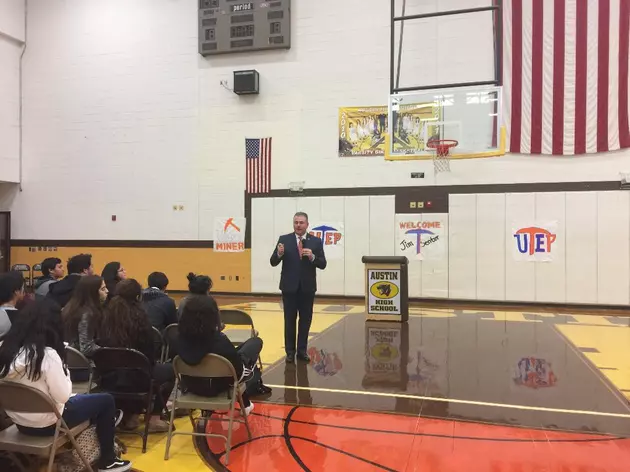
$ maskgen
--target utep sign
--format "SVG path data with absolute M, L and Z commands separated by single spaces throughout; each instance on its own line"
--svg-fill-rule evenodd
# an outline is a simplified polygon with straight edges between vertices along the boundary
M 550 222 L 529 224 L 512 223 L 512 252 L 516 261 L 524 261 L 548 262 L 553 260 L 553 256 L 557 250 L 557 245 L 555 244 L 557 237 L 557 221 Z
M 422 215 L 406 214 L 398 214 L 396 217 L 396 247 L 397 255 L 406 256 L 410 261 L 415 260 L 438 260 L 443 258 L 445 254 L 446 237 L 446 220 L 442 214 L 426 214 Z
M 368 269 L 368 314 L 376 314 L 385 315 L 389 314 L 396 315 L 401 314 L 401 299 L 400 294 L 401 270 Z
M 310 226 L 308 231 L 313 236 L 315 236 L 321 239 L 323 243 L 324 252 L 327 260 L 344 259 L 344 250 L 345 236 L 343 223 L 330 223 L 317 223 Z
M 246 219 L 241 217 L 217 217 L 215 221 L 213 249 L 218 252 L 243 252 L 245 249 L 245 239 Z

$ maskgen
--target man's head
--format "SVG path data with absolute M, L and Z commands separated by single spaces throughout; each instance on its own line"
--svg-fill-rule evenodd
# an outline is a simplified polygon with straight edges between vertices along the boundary
M 24 298 L 24 278 L 21 272 L 12 271 L 1 275 L 0 276 L 0 305 L 7 305 L 14 306 Z
M 91 254 L 80 254 L 74 256 L 70 258 L 67 264 L 68 272 L 69 274 L 90 275 L 94 275 L 94 269 L 92 263 L 92 258 Z
M 295 234 L 299 236 L 304 236 L 308 228 L 309 224 L 308 219 L 308 215 L 303 212 L 296 212 L 293 218 L 293 226 Z
M 55 279 L 59 279 L 63 277 L 64 273 L 63 265 L 61 259 L 57 258 L 47 258 L 42 262 L 41 267 L 42 265 L 41 271 L 43 275 L 47 277 L 51 277 Z
M 154 272 L 149 275 L 148 280 L 148 287 L 154 287 L 162 291 L 165 291 L 169 283 L 169 280 L 165 274 L 161 272 Z

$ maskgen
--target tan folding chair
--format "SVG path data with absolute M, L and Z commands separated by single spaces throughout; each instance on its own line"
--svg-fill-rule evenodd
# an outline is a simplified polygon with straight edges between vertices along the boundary
M 246 326 L 250 327 L 246 329 L 236 328 L 226 328 L 223 332 L 236 347 L 241 345 L 251 338 L 259 336 L 256 330 L 252 319 L 250 315 L 240 310 L 227 309 L 225 310 L 220 310 L 221 321 L 226 325 Z M 261 370 L 263 368 L 261 360 L 259 356 L 258 363 Z
M 164 329 L 163 336 L 165 347 L 164 351 L 163 362 L 167 362 L 170 357 L 172 348 L 176 345 L 178 338 L 178 323 L 174 323 L 169 325 Z
M 69 440 L 75 450 L 76 450 L 87 471 L 93 472 L 92 467 L 76 443 L 75 436 L 89 427 L 89 422 L 85 422 L 71 429 L 67 425 L 50 397 L 38 390 L 15 382 L 0 380 L 0 408 L 8 411 L 24 413 L 54 413 L 57 419 L 54 436 L 50 437 L 35 437 L 21 434 L 14 424 L 0 433 L 0 450 L 16 453 L 39 456 L 49 456 L 47 471 L 51 472 L 57 450 Z
M 66 346 L 66 360 L 68 367 L 72 375 L 72 371 L 88 371 L 89 375 L 88 381 L 84 382 L 72 382 L 72 393 L 90 393 L 92 388 L 93 374 L 92 364 L 90 362 L 80 351 L 69 346 Z
M 162 334 L 156 327 L 152 327 L 154 347 L 155 349 L 155 358 L 156 362 L 163 363 L 165 354 L 165 343 Z
M 215 354 L 207 354 L 199 365 L 193 366 L 187 365 L 178 355 L 173 362 L 173 366 L 176 377 L 175 391 L 176 395 L 173 402 L 165 453 L 165 460 L 169 460 L 169 451 L 172 437 L 177 434 L 210 437 L 220 437 L 226 441 L 226 466 L 229 462 L 229 456 L 231 448 L 232 429 L 234 421 L 244 423 L 250 440 L 252 437 L 242 397 L 243 385 L 239 385 L 237 376 L 233 366 L 226 358 Z M 176 408 L 210 410 L 227 410 L 229 418 L 228 436 L 214 433 L 198 433 L 194 431 L 195 427 L 193 423 L 193 432 L 172 432 Z M 178 388 L 182 376 L 205 378 L 232 378 L 234 383 L 232 389 L 213 397 L 205 397 L 187 393 L 179 393 Z M 239 413 L 243 420 L 234 420 L 235 406 L 237 400 L 240 406 Z

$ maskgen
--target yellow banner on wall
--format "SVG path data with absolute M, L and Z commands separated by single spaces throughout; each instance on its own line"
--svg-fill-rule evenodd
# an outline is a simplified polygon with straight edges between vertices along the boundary
M 373 107 L 343 107 L 339 109 L 339 157 L 368 156 L 384 156 L 386 143 L 385 136 L 389 129 L 388 122 L 388 106 L 375 106 Z M 400 106 L 400 110 L 394 110 L 395 122 L 393 137 L 394 149 L 409 152 L 421 151 L 425 149 L 425 138 L 429 139 L 436 133 L 435 126 L 431 124 L 440 121 L 440 107 L 435 103 L 419 103 Z

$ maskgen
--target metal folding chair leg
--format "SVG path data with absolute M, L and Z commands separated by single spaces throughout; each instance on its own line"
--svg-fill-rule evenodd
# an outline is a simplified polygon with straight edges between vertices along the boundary
M 76 451 L 86 468 L 87 472 L 94 472 L 91 465 L 85 456 L 76 442 L 75 437 L 67 426 L 64 421 L 65 435 L 67 435 L 73 447 Z M 54 450 L 53 455 L 54 457 Z

